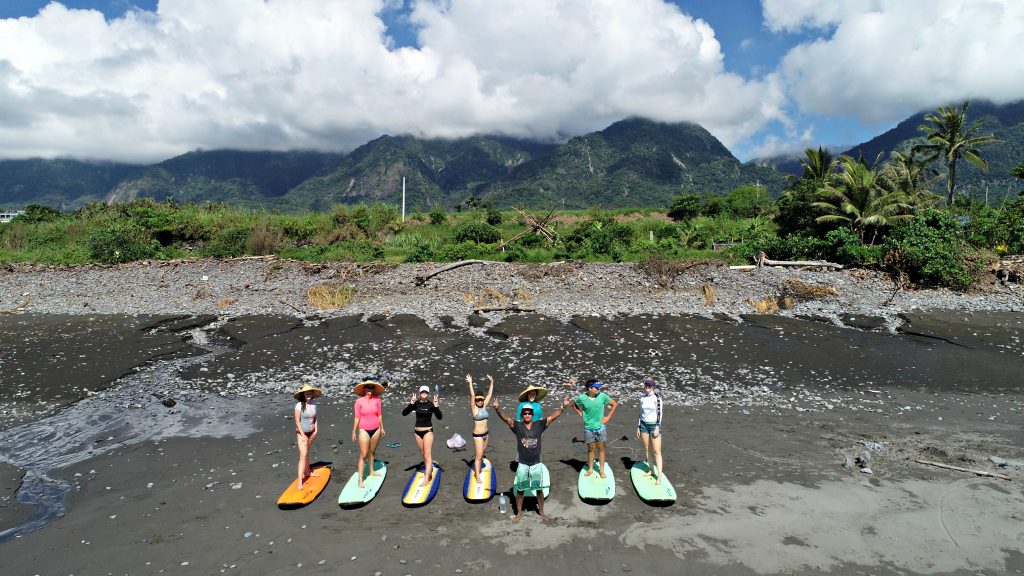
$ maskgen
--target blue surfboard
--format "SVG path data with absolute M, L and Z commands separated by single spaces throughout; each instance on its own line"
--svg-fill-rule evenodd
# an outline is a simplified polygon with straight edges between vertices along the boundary
M 418 466 L 406 485 L 403 491 L 402 503 L 406 506 L 411 507 L 421 506 L 428 503 L 433 499 L 437 492 L 440 484 L 441 472 L 441 468 L 434 461 L 432 481 L 424 486 L 423 481 L 426 475 L 426 470 L 422 464 Z

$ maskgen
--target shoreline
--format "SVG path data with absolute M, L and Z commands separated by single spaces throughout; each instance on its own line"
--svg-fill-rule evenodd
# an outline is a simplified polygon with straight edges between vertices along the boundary
M 287 572 L 302 569 L 374 573 L 533 572 L 538 562 L 566 570 L 597 559 L 612 573 L 693 571 L 737 575 L 802 571 L 943 573 L 1023 570 L 1024 397 L 1017 382 L 1024 371 L 1024 313 L 1014 284 L 967 296 L 941 291 L 902 292 L 886 307 L 887 280 L 852 272 L 732 271 L 706 266 L 675 277 L 676 289 L 659 288 L 632 265 L 482 265 L 453 270 L 416 287 L 413 277 L 435 266 L 402 266 L 358 272 L 351 265 L 319 266 L 259 260 L 56 270 L 21 269 L 0 274 L 0 308 L 30 294 L 25 310 L 0 317 L 0 361 L 19 378 L 5 379 L 0 390 L 29 411 L 0 413 L 0 460 L 15 464 L 0 466 L 0 531 L 18 525 L 29 513 L 12 499 L 19 470 L 66 486 L 66 501 L 43 503 L 51 519 L 0 544 L 13 573 Z M 610 428 L 609 462 L 615 467 L 617 497 L 604 507 L 582 503 L 575 492 L 579 423 L 571 414 L 554 423 L 543 452 L 554 481 L 546 525 L 528 512 L 518 527 L 497 512 L 497 504 L 470 505 L 460 498 L 462 475 L 472 450 L 452 454 L 443 443 L 454 432 L 470 437 L 463 374 L 494 374 L 503 409 L 527 382 L 547 385 L 551 400 L 575 393 L 587 375 L 598 375 L 623 403 Z M 357 510 L 340 510 L 334 500 L 355 464 L 351 433 L 351 384 L 366 375 L 387 373 L 396 380 L 385 401 L 387 439 L 403 446 L 380 451 L 394 466 L 376 500 Z M 305 377 L 324 388 L 322 433 L 314 457 L 335 462 L 336 475 L 318 500 L 301 510 L 280 512 L 273 503 L 295 473 L 289 392 Z M 641 445 L 633 436 L 637 383 L 648 374 L 660 382 L 666 405 L 666 465 L 681 500 L 669 508 L 650 508 L 635 496 L 625 467 Z M 396 414 L 419 383 L 441 384 L 444 412 L 433 447 L 446 471 L 437 500 L 417 510 L 399 504 L 402 485 L 417 456 L 410 420 Z M 839 296 L 805 300 L 775 316 L 755 314 L 750 303 L 792 280 L 836 287 Z M 322 282 L 354 285 L 356 301 L 335 312 L 293 308 L 309 287 Z M 492 457 L 503 491 L 511 484 L 512 436 L 492 417 Z M 518 292 L 519 301 L 537 312 L 473 312 L 481 297 Z M 918 458 L 1010 475 L 1010 482 L 916 464 Z M 870 476 L 841 465 L 867 448 L 874 457 Z M 714 285 L 717 301 L 706 305 L 703 285 Z

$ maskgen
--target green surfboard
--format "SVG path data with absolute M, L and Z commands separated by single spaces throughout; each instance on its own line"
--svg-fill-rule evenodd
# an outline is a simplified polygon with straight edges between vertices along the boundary
M 376 476 L 370 475 L 369 466 L 364 466 L 364 487 L 359 489 L 358 482 L 358 472 L 352 474 L 349 480 L 343 488 L 338 500 L 339 506 L 356 506 L 365 504 L 371 501 L 376 495 L 386 477 L 387 470 L 384 462 L 380 460 L 374 460 L 374 472 L 380 475 Z
M 592 465 L 594 471 L 589 476 L 585 475 L 588 470 L 586 467 L 581 469 L 578 482 L 578 489 L 580 498 L 584 500 L 599 501 L 608 501 L 612 500 L 615 494 L 615 487 L 614 476 L 610 465 L 606 461 L 604 468 L 605 478 L 602 478 L 598 472 L 599 464 L 596 459 Z
M 657 504 L 669 504 L 675 502 L 677 498 L 675 490 L 667 476 L 661 475 L 661 485 L 654 484 L 661 470 L 656 470 L 654 476 L 644 476 L 650 469 L 647 463 L 642 461 L 634 463 L 630 470 L 630 477 L 639 497 L 646 502 Z

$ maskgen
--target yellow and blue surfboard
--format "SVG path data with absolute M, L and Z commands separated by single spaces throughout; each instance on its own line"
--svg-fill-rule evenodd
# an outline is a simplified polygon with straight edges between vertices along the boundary
M 418 466 L 406 485 L 403 493 L 402 502 L 404 506 L 411 507 L 422 506 L 428 503 L 433 499 L 437 492 L 439 487 L 441 475 L 441 468 L 434 461 L 432 481 L 424 486 L 423 481 L 426 475 L 426 470 L 422 464 Z
M 471 461 L 464 481 L 463 488 L 464 498 L 470 502 L 486 502 L 492 498 L 497 485 L 496 472 L 489 459 L 483 458 L 481 465 L 481 482 L 477 481 L 473 466 L 474 462 Z

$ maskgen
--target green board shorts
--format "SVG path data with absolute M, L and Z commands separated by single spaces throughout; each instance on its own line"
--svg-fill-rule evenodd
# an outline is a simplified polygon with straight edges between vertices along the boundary
M 524 492 L 528 490 L 535 490 L 539 491 L 547 487 L 543 482 L 543 463 L 538 463 L 534 465 L 519 464 L 516 471 L 515 482 L 515 491 L 520 492 Z

